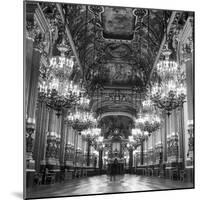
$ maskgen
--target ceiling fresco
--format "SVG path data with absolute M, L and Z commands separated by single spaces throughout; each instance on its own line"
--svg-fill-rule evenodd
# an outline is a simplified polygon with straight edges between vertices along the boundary
M 126 112 L 135 115 L 138 111 L 145 93 L 154 64 L 166 31 L 166 28 L 172 16 L 172 11 L 157 10 L 153 9 L 131 8 L 73 4 L 59 4 L 61 9 L 58 9 L 58 5 L 54 3 L 51 4 L 42 2 L 40 5 L 52 31 L 52 35 L 49 35 L 51 42 L 49 49 L 51 56 L 59 55 L 56 46 L 60 42 L 64 35 L 67 39 L 66 28 L 67 23 L 67 29 L 70 33 L 74 48 L 76 52 L 79 63 L 75 65 L 71 79 L 76 80 L 81 80 L 92 100 L 91 107 L 94 112 L 102 113 L 103 112 Z M 175 33 L 183 23 L 187 16 L 183 16 L 181 12 L 177 11 L 172 23 L 170 31 L 168 35 L 169 46 L 175 53 L 176 44 Z M 96 94 L 101 92 L 101 98 Z M 135 93 L 139 94 L 139 98 L 135 96 Z M 120 88 L 120 92 L 115 91 Z M 172 56 L 176 54 L 172 53 Z
M 119 8 L 105 7 L 103 12 L 101 13 L 103 26 L 103 37 L 107 38 L 118 39 L 131 39 L 133 38 L 133 34 L 135 17 L 133 16 L 132 9 L 130 8 Z

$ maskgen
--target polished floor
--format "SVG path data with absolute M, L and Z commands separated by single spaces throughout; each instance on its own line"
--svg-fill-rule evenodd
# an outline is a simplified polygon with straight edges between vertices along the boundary
M 158 190 L 168 189 L 185 188 L 192 188 L 194 184 L 184 182 L 166 179 L 155 177 L 151 177 L 135 175 L 126 174 L 124 175 L 117 175 L 115 179 L 111 181 L 109 176 L 105 175 L 89 177 L 77 179 L 74 179 L 64 183 L 60 183 L 49 185 L 44 185 L 38 186 L 34 188 L 28 192 L 28 198 L 46 197 L 63 196 L 79 195 L 90 194 L 106 193 L 125 192 L 135 191 Z

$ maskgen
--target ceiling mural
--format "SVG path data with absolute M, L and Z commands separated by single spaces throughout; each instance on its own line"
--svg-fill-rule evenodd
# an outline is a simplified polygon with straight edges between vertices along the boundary
M 131 39 L 133 38 L 133 34 L 135 17 L 133 16 L 132 9 L 130 8 L 120 8 L 116 7 L 116 8 L 109 7 L 105 7 L 104 10 L 104 12 L 100 15 L 102 15 L 103 31 L 103 37 L 107 38 L 118 39 Z
M 101 106 L 101 112 L 112 111 L 123 111 L 135 114 L 135 110 L 139 110 L 141 99 L 145 95 L 141 95 L 138 100 L 132 93 L 144 94 L 146 90 L 151 72 L 165 34 L 166 27 L 170 20 L 172 15 L 172 11 L 168 11 L 152 9 L 130 8 L 91 5 L 69 4 L 60 4 L 60 11 L 55 3 L 49 4 L 41 1 L 40 5 L 49 25 L 52 34 L 48 35 L 50 42 L 48 50 L 51 56 L 55 56 L 59 54 L 57 50 L 56 45 L 61 43 L 63 35 L 68 38 L 65 24 L 67 24 L 67 28 L 71 35 L 71 39 L 79 61 L 74 68 L 71 79 L 76 80 L 81 80 L 92 100 L 91 106 L 96 112 Z M 183 22 L 186 17 L 182 16 L 181 12 L 177 12 L 172 23 L 172 27 L 182 26 Z M 173 48 L 176 48 L 175 33 L 172 28 L 168 35 L 169 45 L 174 52 Z M 107 88 L 110 88 L 109 95 L 103 95 L 100 103 L 97 103 L 96 96 L 97 91 L 101 90 L 102 93 L 107 93 Z M 120 95 L 117 94 L 116 89 L 121 88 Z M 137 105 L 133 106 L 133 102 L 137 102 Z M 132 97 L 132 102 L 129 101 Z
M 128 45 L 124 44 L 110 43 L 112 44 L 107 45 L 105 49 L 105 52 L 111 56 L 113 58 L 121 58 L 125 57 L 130 56 L 131 52 L 131 50 Z

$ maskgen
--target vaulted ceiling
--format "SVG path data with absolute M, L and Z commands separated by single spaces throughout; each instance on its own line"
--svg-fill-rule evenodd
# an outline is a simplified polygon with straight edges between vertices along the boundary
M 69 53 L 76 57 L 76 65 L 71 78 L 77 81 L 81 80 L 91 98 L 91 109 L 98 114 L 114 113 L 124 113 L 135 117 L 141 105 L 141 100 L 144 99 L 146 87 L 149 81 L 154 66 L 157 59 L 164 41 L 166 34 L 167 27 L 169 27 L 168 34 L 168 40 L 172 51 L 175 51 L 176 45 L 174 38 L 175 32 L 180 29 L 187 17 L 188 13 L 184 12 L 176 12 L 152 9 L 115 7 L 91 5 L 69 4 L 64 4 L 46 3 L 42 2 L 38 4 L 48 22 L 51 33 L 49 37 L 52 41 L 50 56 L 60 54 L 55 46 L 61 42 L 64 34 L 72 49 Z M 123 120 L 128 121 L 119 117 L 115 119 L 111 114 L 110 119 L 107 115 L 103 121 Z

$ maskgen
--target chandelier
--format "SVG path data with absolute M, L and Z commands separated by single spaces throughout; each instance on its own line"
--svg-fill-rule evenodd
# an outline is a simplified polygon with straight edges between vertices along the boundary
M 171 111 L 181 106 L 182 106 L 185 101 L 186 95 L 186 88 L 184 84 L 178 81 L 172 80 L 168 80 L 159 85 L 158 83 L 155 83 L 152 88 L 151 99 L 154 103 L 155 106 L 162 110 L 166 111 L 167 114 L 170 115 Z
M 143 141 L 148 137 L 149 133 L 146 131 L 140 131 L 142 130 L 138 128 L 134 128 L 133 130 L 132 128 L 132 135 L 134 139 L 137 143 L 137 144 L 141 144 L 142 140 Z
M 160 128 L 161 122 L 160 118 L 157 115 L 153 114 L 149 115 L 151 114 L 146 114 L 145 116 L 141 117 L 141 116 L 137 119 L 136 120 L 136 127 L 138 127 L 141 131 L 148 132 L 149 134 L 149 135 L 154 132 L 158 129 Z
M 59 78 L 51 77 L 50 79 L 39 84 L 39 100 L 44 101 L 47 105 L 48 106 L 58 111 L 58 112 L 64 109 L 70 108 L 71 107 L 76 104 L 76 103 L 80 98 L 81 94 L 81 90 L 78 85 L 75 84 L 71 81 L 66 80 L 61 82 L 57 79 Z
M 128 149 L 132 149 L 137 147 L 137 142 L 134 138 L 133 135 L 131 136 L 129 136 L 128 140 L 130 141 L 127 143 L 127 147 Z
M 57 47 L 58 51 L 59 49 L 60 55 L 61 56 L 55 56 L 51 58 L 50 58 L 49 62 L 50 62 L 49 68 L 48 70 L 52 72 L 57 78 L 65 80 L 63 79 L 69 78 L 72 72 L 74 64 L 74 56 L 65 56 L 67 55 L 65 54 L 70 52 L 70 47 L 66 42 L 65 38 L 63 37 L 61 44 L 58 44 Z
M 165 58 L 164 60 L 160 60 L 157 64 L 157 73 L 160 77 L 162 80 L 168 78 L 175 77 L 173 76 L 177 75 L 178 71 L 178 65 L 175 61 L 171 60 L 170 61 L 170 56 L 172 52 L 171 51 L 168 47 L 168 45 L 165 45 L 165 49 L 162 52 L 162 56 L 163 54 Z
M 59 115 L 62 110 L 70 108 L 78 103 L 83 95 L 83 91 L 79 84 L 75 84 L 71 81 L 69 80 L 74 64 L 74 56 L 69 56 L 70 47 L 66 42 L 66 41 L 63 35 L 62 42 L 56 46 L 59 51 L 61 56 L 55 56 L 49 59 L 49 64 L 44 71 L 44 74 L 42 74 L 42 79 L 39 84 L 39 89 L 38 100 L 44 102 L 50 107 L 56 110 L 58 115 Z M 68 55 L 65 54 L 67 53 Z
M 150 89 L 148 89 L 146 97 L 144 101 L 142 101 L 142 106 L 143 112 L 155 112 L 156 111 L 153 103 L 151 99 L 151 94 Z
M 85 93 L 82 93 L 82 94 L 78 101 L 77 102 L 77 107 L 78 107 L 85 110 L 89 109 L 90 98 L 89 100 L 88 96 L 85 95 Z
M 81 132 L 83 136 L 87 137 L 88 138 L 95 138 L 101 134 L 101 129 L 99 128 L 90 128 L 86 130 L 84 130 Z M 103 139 L 104 138 L 98 138 L 102 143 Z M 100 140 L 102 139 L 102 141 Z
M 96 125 L 97 122 L 95 118 L 93 117 L 93 113 L 91 112 L 86 111 L 78 109 L 75 109 L 77 110 L 73 113 L 70 113 L 67 117 L 68 122 L 72 125 L 72 128 L 80 132 L 91 127 Z
M 185 73 L 181 68 L 175 61 L 169 60 L 169 57 L 171 53 L 167 46 L 163 53 L 165 56 L 165 60 L 162 60 L 158 62 L 157 67 L 157 73 L 161 79 L 161 83 L 155 82 L 157 83 L 152 83 L 152 87 L 150 97 L 156 107 L 166 112 L 169 116 L 172 110 L 176 109 L 178 107 L 182 106 L 185 101 L 186 95 L 185 77 Z

